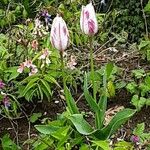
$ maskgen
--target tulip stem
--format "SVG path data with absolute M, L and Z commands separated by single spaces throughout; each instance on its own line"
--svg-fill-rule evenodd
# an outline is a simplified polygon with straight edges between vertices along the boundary
M 63 89 L 65 87 L 65 83 L 64 72 L 64 62 L 63 55 L 63 51 L 60 51 L 61 63 L 61 68 L 63 81 Z
M 90 49 L 90 60 L 91 74 L 90 75 L 92 79 L 93 91 L 93 96 L 96 101 L 96 90 L 95 79 L 94 75 L 95 77 L 94 72 L 94 68 L 93 55 L 92 42 L 93 44 L 93 37 L 91 37 L 93 36 L 89 37 Z

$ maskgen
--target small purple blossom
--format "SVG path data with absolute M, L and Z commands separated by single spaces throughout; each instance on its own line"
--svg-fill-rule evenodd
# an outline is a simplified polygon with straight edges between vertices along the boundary
M 6 94 L 3 99 L 3 103 L 6 109 L 7 108 L 8 109 L 11 105 L 11 103 L 8 96 Z
M 131 141 L 134 143 L 136 143 L 140 141 L 140 138 L 138 136 L 134 135 L 131 136 Z
M 0 89 L 3 89 L 5 85 L 1 79 L 0 82 Z
M 41 16 L 45 18 L 46 23 L 50 22 L 51 20 L 52 22 L 51 16 L 48 12 L 47 10 L 43 10 L 40 14 L 41 14 Z

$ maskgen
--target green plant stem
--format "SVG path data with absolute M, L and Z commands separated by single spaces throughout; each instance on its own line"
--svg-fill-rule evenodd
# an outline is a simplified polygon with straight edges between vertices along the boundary
M 93 37 L 89 37 L 90 45 L 90 59 L 91 73 L 92 80 L 93 90 L 93 96 L 96 102 L 96 90 L 95 81 L 94 72 L 94 68 L 93 55 L 92 42 L 93 44 Z
M 65 78 L 64 65 L 63 52 L 64 51 L 60 51 L 61 63 L 61 68 L 63 81 L 63 90 L 65 87 Z

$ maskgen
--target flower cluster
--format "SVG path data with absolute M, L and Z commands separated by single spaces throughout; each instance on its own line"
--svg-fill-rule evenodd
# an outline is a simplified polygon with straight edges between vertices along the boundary
M 38 37 L 42 37 L 43 35 L 47 35 L 47 33 L 44 27 L 39 18 L 36 18 L 35 21 L 35 26 L 33 32 L 33 34 L 37 36 Z
M 38 72 L 38 70 L 37 68 L 34 64 L 33 65 L 31 60 L 26 60 L 25 62 L 21 63 L 18 69 L 17 68 L 17 72 L 22 73 L 26 67 L 31 69 L 30 70 L 29 76 L 30 76 Z
M 48 66 L 50 64 L 50 60 L 49 57 L 51 53 L 48 49 L 49 48 L 45 48 L 42 52 L 42 54 L 39 58 L 39 60 L 43 60 L 42 63 L 41 68 L 43 68 L 45 64 L 45 62 Z

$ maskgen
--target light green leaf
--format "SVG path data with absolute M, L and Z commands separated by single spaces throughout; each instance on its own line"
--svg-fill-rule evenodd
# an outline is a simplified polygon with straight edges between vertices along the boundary
M 42 113 L 33 113 L 31 117 L 30 118 L 30 122 L 33 123 L 37 121 L 42 115 Z
M 109 146 L 109 142 L 107 141 L 90 141 L 95 144 L 94 145 L 99 147 L 103 149 L 104 150 L 111 150 Z
M 55 132 L 59 129 L 60 129 L 60 127 L 51 125 L 35 125 L 35 127 L 40 133 L 47 134 L 51 134 Z
M 90 135 L 93 131 L 93 130 L 89 123 L 84 119 L 82 114 L 74 114 L 69 117 L 69 118 L 73 124 L 76 128 L 78 132 L 84 135 Z

